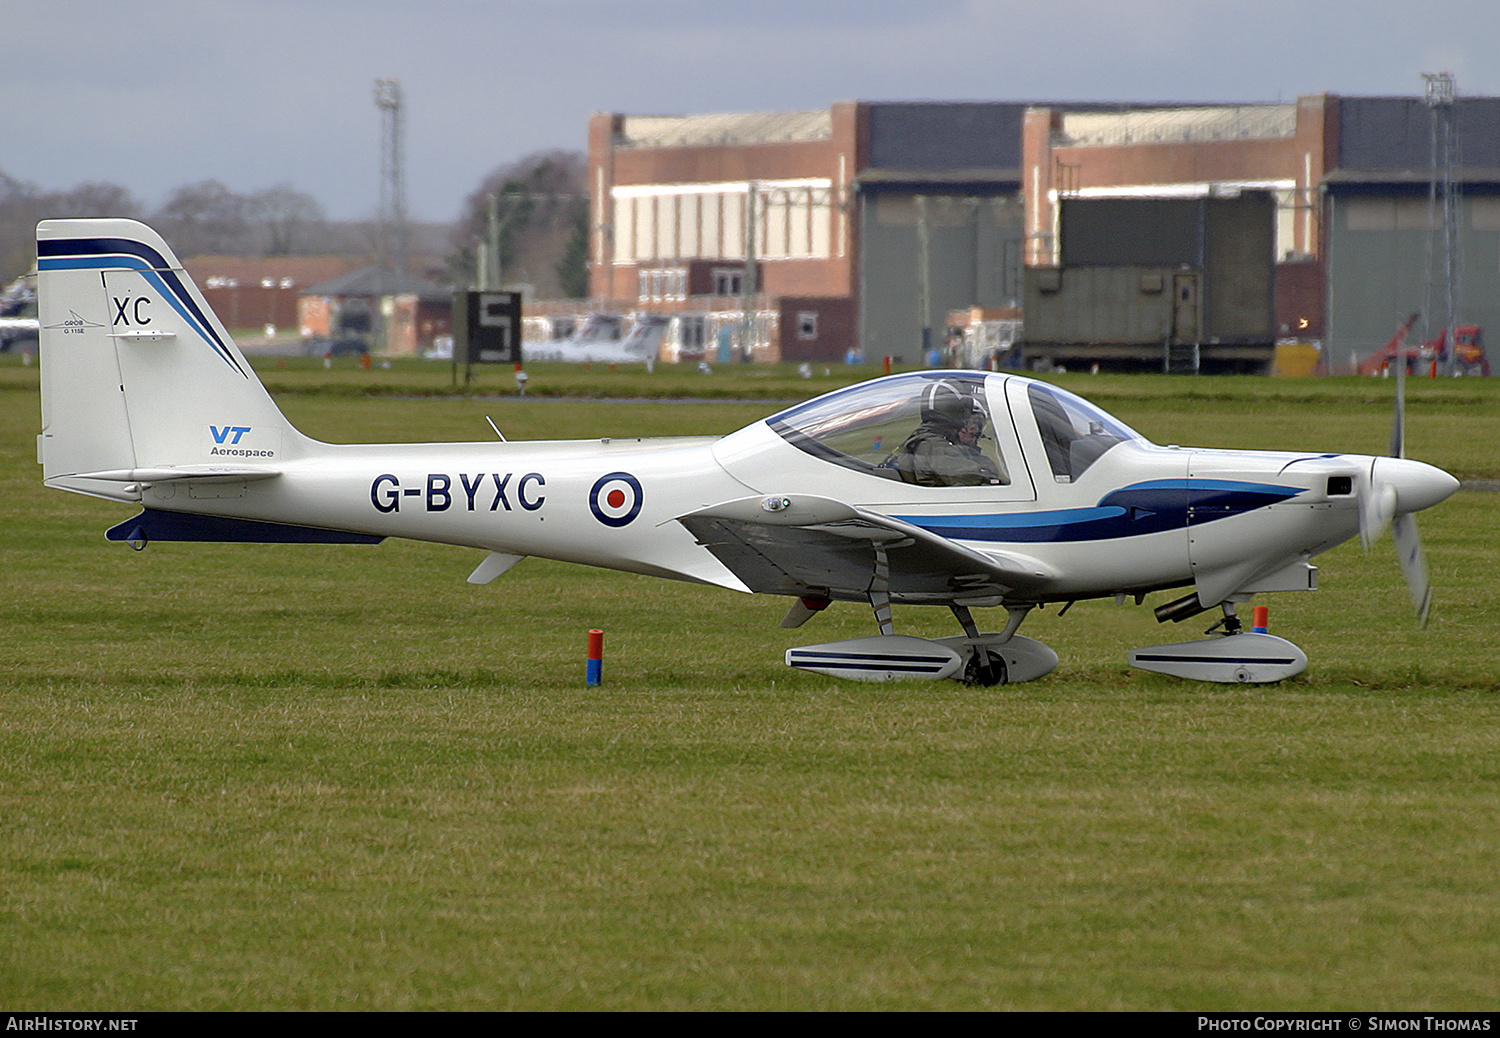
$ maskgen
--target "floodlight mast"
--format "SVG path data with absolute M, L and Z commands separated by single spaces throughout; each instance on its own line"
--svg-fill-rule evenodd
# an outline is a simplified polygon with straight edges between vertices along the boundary
M 1443 364 L 1443 373 L 1450 376 L 1457 369 L 1456 319 L 1458 308 L 1457 203 L 1454 170 L 1457 161 L 1456 114 L 1456 82 L 1452 73 L 1422 74 L 1426 85 L 1426 103 L 1431 112 L 1431 178 L 1429 184 L 1429 203 L 1427 269 L 1428 312 L 1432 311 L 1431 298 L 1435 291 L 1433 250 L 1440 238 L 1442 254 L 1441 281 L 1444 321 L 1438 340 L 1446 354 Z M 1424 336 L 1430 342 L 1432 335 Z
M 382 271 L 393 271 L 400 275 L 406 274 L 408 263 L 406 197 L 404 180 L 402 96 L 399 81 L 393 78 L 375 80 L 375 102 L 382 114 L 382 134 L 380 180 L 380 261 Z

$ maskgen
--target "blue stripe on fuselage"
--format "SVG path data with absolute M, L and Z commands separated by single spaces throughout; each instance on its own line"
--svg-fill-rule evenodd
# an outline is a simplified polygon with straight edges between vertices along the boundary
M 911 515 L 894 517 L 942 536 L 957 540 L 1032 543 L 1108 540 L 1175 530 L 1241 514 L 1289 499 L 1301 493 L 1301 488 L 1223 479 L 1167 479 L 1141 482 L 1110 492 L 1093 507 L 1014 513 L 931 516 Z

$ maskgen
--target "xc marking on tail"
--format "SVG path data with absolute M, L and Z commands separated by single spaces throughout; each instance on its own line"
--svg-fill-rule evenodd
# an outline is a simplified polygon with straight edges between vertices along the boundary
M 143 296 L 135 298 L 127 297 L 123 299 L 111 297 L 117 311 L 112 326 L 131 325 L 143 326 L 151 324 L 151 317 L 142 315 L 141 307 L 152 300 L 148 297 Z M 130 307 L 130 313 L 126 312 Z

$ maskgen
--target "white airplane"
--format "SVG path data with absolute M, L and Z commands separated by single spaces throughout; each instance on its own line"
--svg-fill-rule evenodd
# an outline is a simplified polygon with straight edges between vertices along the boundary
M 990 684 L 1039 678 L 1058 663 L 1053 650 L 1016 632 L 1030 610 L 1042 604 L 1185 590 L 1155 613 L 1164 622 L 1220 609 L 1219 636 L 1133 651 L 1133 665 L 1202 681 L 1273 681 L 1304 670 L 1307 656 L 1285 638 L 1244 630 L 1237 611 L 1255 593 L 1315 589 L 1313 556 L 1357 535 L 1372 541 L 1392 521 L 1414 602 L 1425 617 L 1430 592 L 1413 514 L 1449 497 L 1458 482 L 1440 469 L 1402 458 L 1400 403 L 1391 457 L 1214 450 L 1156 446 L 1087 401 L 1054 386 L 1015 375 L 941 371 L 883 377 L 813 399 L 722 438 L 338 445 L 311 440 L 287 422 L 168 247 L 149 227 L 126 220 L 57 220 L 38 227 L 43 409 L 39 454 L 47 486 L 143 506 L 107 534 L 139 548 L 151 541 L 358 542 L 404 537 L 486 550 L 469 581 L 486 584 L 529 555 L 792 598 L 782 627 L 797 627 L 836 600 L 872 607 L 881 634 L 788 650 L 789 665 L 841 677 L 880 680 L 921 676 Z M 944 640 L 897 635 L 890 616 L 894 603 L 950 608 L 964 633 Z M 999 632 L 982 633 L 971 610 L 1002 606 L 1008 618 Z
M 648 314 L 635 315 L 623 337 L 617 337 L 621 320 L 617 315 L 590 314 L 576 333 L 567 339 L 538 342 L 522 342 L 523 359 L 530 361 L 559 361 L 581 363 L 642 363 L 657 359 L 668 321 L 664 316 Z

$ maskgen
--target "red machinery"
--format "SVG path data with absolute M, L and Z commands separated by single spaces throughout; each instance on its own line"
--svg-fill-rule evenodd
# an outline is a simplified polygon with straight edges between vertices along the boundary
M 1358 373 L 1362 375 L 1375 375 L 1390 367 L 1399 355 L 1405 359 L 1408 373 L 1416 375 L 1435 374 L 1446 365 L 1448 355 L 1447 330 L 1443 330 L 1438 337 L 1417 346 L 1404 346 L 1405 336 L 1420 315 L 1414 313 L 1401 324 L 1385 347 L 1373 353 L 1359 364 Z M 1489 363 L 1483 347 L 1481 329 L 1475 325 L 1458 325 L 1453 329 L 1456 346 L 1454 353 L 1454 374 L 1480 375 L 1487 376 L 1491 374 Z

